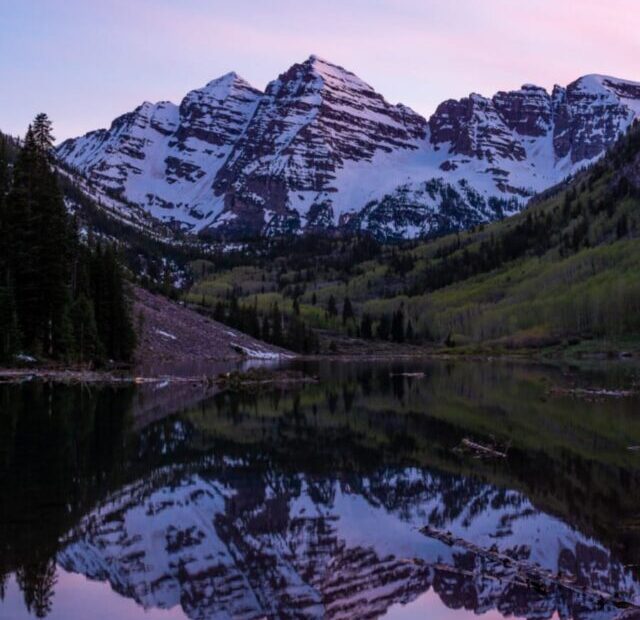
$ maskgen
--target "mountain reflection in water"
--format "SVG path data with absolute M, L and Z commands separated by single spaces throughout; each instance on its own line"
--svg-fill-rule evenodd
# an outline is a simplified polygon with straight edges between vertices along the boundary
M 522 365 L 475 363 L 381 363 L 297 364 L 320 380 L 286 392 L 279 389 L 253 394 L 207 393 L 199 386 L 85 389 L 39 384 L 0 387 L 0 595 L 0 618 L 84 618 L 90 604 L 98 617 L 144 618 L 430 618 L 501 617 L 601 619 L 635 617 L 634 607 L 623 609 L 620 602 L 639 603 L 640 457 L 627 447 L 640 444 L 639 402 L 636 398 L 588 400 L 549 395 L 551 386 L 575 384 L 616 386 L 631 380 L 626 367 L 569 372 Z M 507 460 L 477 460 L 451 450 L 467 436 L 510 446 Z M 454 542 L 420 531 L 426 525 L 457 538 Z M 528 569 L 546 570 L 549 580 L 531 580 Z

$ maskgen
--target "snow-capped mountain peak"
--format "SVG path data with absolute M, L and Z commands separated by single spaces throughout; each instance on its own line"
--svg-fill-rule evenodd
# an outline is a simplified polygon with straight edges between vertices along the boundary
M 597 74 L 585 75 L 565 87 L 556 86 L 551 93 L 533 83 L 488 97 L 474 93 L 464 99 L 443 101 L 428 121 L 405 105 L 391 103 L 355 74 L 314 54 L 273 79 L 262 93 L 232 71 L 187 94 L 178 106 L 169 102 L 147 103 L 116 119 L 108 130 L 99 130 L 61 144 L 57 151 L 61 161 L 81 172 L 100 189 L 115 192 L 157 218 L 190 230 L 216 236 L 241 237 L 344 227 L 373 230 L 379 236 L 413 236 L 449 230 L 503 216 L 522 208 L 530 196 L 555 184 L 602 155 L 640 113 L 640 83 Z

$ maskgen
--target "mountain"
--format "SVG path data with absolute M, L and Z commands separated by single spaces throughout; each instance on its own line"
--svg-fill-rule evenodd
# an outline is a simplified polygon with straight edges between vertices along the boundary
M 152 215 L 161 220 L 178 222 L 188 228 L 197 228 L 212 215 L 212 185 L 220 168 L 226 160 L 233 146 L 245 129 L 256 108 L 260 94 L 234 73 L 230 73 L 188 94 L 178 106 L 166 101 L 155 104 L 145 102 L 132 112 L 117 118 L 109 129 L 92 132 L 79 139 L 66 141 L 58 149 L 59 158 L 69 166 L 84 173 L 87 178 L 112 196 L 121 196 L 127 201 L 143 207 Z
M 443 101 L 428 120 L 402 104 L 392 105 L 352 72 L 314 56 L 284 72 L 261 93 L 233 72 L 187 94 L 178 107 L 170 102 L 146 103 L 113 121 L 111 126 L 62 143 L 56 150 L 61 163 L 81 173 L 101 191 L 142 208 L 159 220 L 206 236 L 240 238 L 333 229 L 370 230 L 380 238 L 415 237 L 457 230 L 519 212 L 530 196 L 556 184 L 599 158 L 640 112 L 640 84 L 600 75 L 587 75 L 564 87 L 556 86 L 551 93 L 532 84 L 488 98 L 475 94 L 463 99 Z

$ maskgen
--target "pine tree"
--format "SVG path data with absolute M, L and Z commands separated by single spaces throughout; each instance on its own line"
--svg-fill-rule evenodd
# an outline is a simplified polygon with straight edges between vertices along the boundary
M 343 304 L 342 318 L 343 326 L 348 321 L 354 318 L 354 313 L 352 305 L 349 298 L 345 297 Z
M 74 333 L 75 353 L 80 364 L 84 364 L 88 361 L 92 361 L 100 359 L 103 354 L 102 345 L 99 338 L 93 304 L 82 292 L 73 303 L 71 310 L 71 316 Z
M 410 342 L 414 340 L 415 336 L 412 321 L 409 319 L 407 323 L 406 332 L 405 336 L 406 340 Z
M 373 335 L 372 330 L 372 322 L 371 317 L 368 313 L 364 313 L 362 316 L 360 328 L 360 336 L 365 339 L 371 339 Z
M 391 336 L 393 341 L 400 343 L 404 342 L 405 337 L 404 326 L 404 312 L 401 306 L 393 315 L 391 327 Z
M 93 254 L 92 284 L 95 315 L 99 338 L 104 348 L 105 353 L 110 359 L 128 361 L 132 357 L 136 341 L 121 267 L 114 247 L 109 246 L 103 250 L 99 245 Z
M 269 321 L 267 316 L 264 316 L 263 318 L 261 330 L 261 338 L 266 342 L 270 342 L 271 334 L 270 326 Z
M 0 286 L 0 361 L 4 362 L 9 361 L 14 354 L 18 352 L 20 340 L 15 301 L 12 290 L 10 286 Z
M 329 298 L 327 308 L 327 312 L 330 317 L 335 317 L 338 313 L 337 308 L 336 301 L 333 295 L 332 294 Z
M 51 156 L 55 139 L 52 134 L 52 122 L 45 113 L 39 113 L 35 118 L 32 124 L 32 129 L 34 142 L 40 156 L 47 161 L 50 161 Z
M 378 324 L 377 329 L 377 338 L 384 340 L 388 340 L 391 330 L 391 322 L 388 315 L 384 314 L 381 318 Z
M 272 309 L 271 316 L 272 331 L 271 336 L 271 343 L 278 345 L 283 345 L 282 316 L 280 312 L 279 307 L 277 303 L 275 303 Z
M 214 320 L 223 323 L 225 322 L 225 307 L 223 301 L 218 301 L 215 306 L 213 316 Z
M 19 343 L 19 333 L 14 292 L 9 267 L 8 240 L 6 202 L 6 197 L 9 187 L 9 175 L 5 137 L 0 133 L 0 238 L 2 242 L 0 246 L 0 361 L 6 362 L 18 351 Z
M 63 356 L 67 335 L 64 318 L 69 305 L 70 259 L 71 239 L 65 206 L 50 164 L 50 149 L 53 142 L 48 117 L 39 114 L 35 128 L 29 128 L 15 165 L 12 189 L 7 197 L 6 222 L 9 268 L 13 282 L 19 323 L 27 347 L 51 357 Z
M 5 151 L 0 141 L 0 235 L 3 240 L 0 251 L 0 357 L 16 352 L 19 339 L 25 351 L 49 357 L 68 360 L 78 355 L 82 362 L 99 359 L 103 353 L 114 359 L 129 360 L 136 345 L 123 273 L 115 249 L 98 247 L 93 250 L 79 242 L 76 223 L 68 215 L 52 163 L 53 136 L 51 122 L 45 114 L 39 114 L 29 127 L 15 163 L 12 182 L 9 188 Z

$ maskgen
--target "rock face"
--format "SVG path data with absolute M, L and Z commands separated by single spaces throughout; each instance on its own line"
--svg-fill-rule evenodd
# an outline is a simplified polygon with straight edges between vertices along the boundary
M 372 162 L 377 153 L 418 152 L 420 143 L 426 137 L 426 121 L 406 107 L 390 105 L 369 86 L 351 73 L 312 56 L 304 63 L 295 65 L 269 85 L 246 132 L 237 143 L 216 181 L 215 192 L 225 197 L 224 212 L 232 218 L 221 225 L 233 229 L 245 213 L 254 211 L 257 216 L 249 233 L 260 234 L 265 224 L 272 226 L 280 220 L 292 218 L 310 227 L 323 227 L 334 222 L 337 214 L 341 211 L 337 194 L 340 190 L 339 173 L 348 162 Z
M 57 151 L 60 159 L 106 190 L 142 207 L 162 221 L 174 221 L 189 229 L 198 229 L 215 214 L 212 186 L 217 174 L 226 161 L 233 147 L 246 128 L 262 95 L 233 72 L 211 82 L 201 89 L 189 92 L 178 107 L 168 101 L 152 104 L 145 102 L 135 110 L 116 119 L 108 130 L 100 130 L 61 144 Z
M 610 557 L 608 550 L 555 518 L 539 511 L 521 494 L 457 476 L 417 469 L 384 469 L 365 476 L 327 477 L 269 471 L 258 472 L 240 459 L 225 458 L 193 473 L 193 467 L 167 467 L 147 479 L 123 488 L 85 517 L 66 539 L 57 559 L 62 568 L 110 583 L 113 589 L 148 609 L 181 606 L 187 616 L 195 620 L 214 618 L 375 618 L 383 616 L 392 605 L 412 602 L 432 587 L 443 605 L 458 610 L 465 609 L 480 614 L 495 608 L 505 617 L 602 619 L 615 617 L 620 611 L 593 600 L 585 589 L 608 593 L 625 592 L 630 601 L 638 598 L 638 586 L 629 571 Z M 527 588 L 518 571 L 499 562 L 495 567 L 466 548 L 423 535 L 418 529 L 427 525 L 508 555 L 527 565 L 537 565 L 574 583 L 574 589 Z M 176 423 L 172 431 L 177 438 L 190 434 L 189 428 Z
M 587 75 L 564 87 L 556 86 L 552 93 L 530 84 L 517 91 L 499 92 L 490 99 L 473 93 L 467 99 L 443 101 L 428 121 L 404 105 L 391 105 L 368 84 L 341 67 L 314 56 L 291 67 L 261 93 L 232 72 L 187 95 L 178 107 L 168 102 L 145 104 L 113 121 L 112 126 L 63 143 L 56 149 L 61 162 L 80 171 L 95 185 L 149 211 L 155 217 L 192 231 L 219 237 L 236 238 L 356 227 L 373 230 L 378 237 L 435 234 L 519 211 L 529 196 L 554 184 L 601 156 L 640 112 L 640 84 L 598 75 Z M 438 206 L 423 188 L 432 181 L 463 197 L 462 181 L 475 195 L 453 219 L 435 212 Z M 369 213 L 384 210 L 385 227 Z M 422 192 L 425 198 L 416 210 L 416 201 Z M 388 204 L 397 204 L 397 218 Z M 485 205 L 478 208 L 475 193 Z M 407 209 L 413 213 L 407 226 Z

